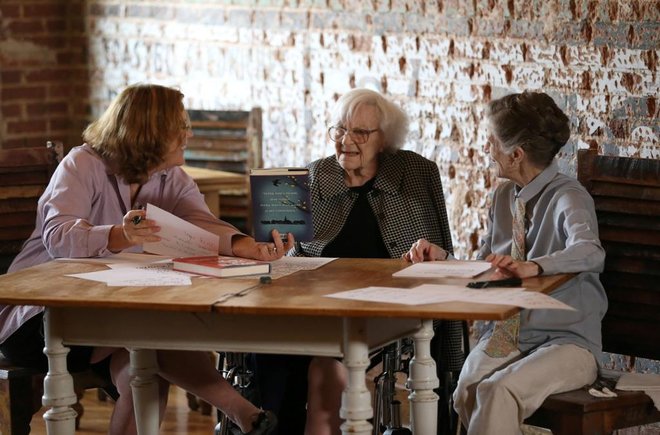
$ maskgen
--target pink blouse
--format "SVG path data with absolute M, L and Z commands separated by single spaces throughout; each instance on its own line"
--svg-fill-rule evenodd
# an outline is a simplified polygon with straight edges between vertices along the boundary
M 92 148 L 85 144 L 71 150 L 58 166 L 38 204 L 35 230 L 9 268 L 9 272 L 15 271 L 60 257 L 67 258 L 101 257 L 113 254 L 107 248 L 109 234 L 113 225 L 120 225 L 127 210 L 153 204 L 183 219 L 220 236 L 220 255 L 232 255 L 231 242 L 232 237 L 241 233 L 233 226 L 216 218 L 209 210 L 194 180 L 178 166 L 154 173 L 142 186 L 132 204 L 130 200 L 130 185 L 120 177 L 112 174 Z M 4 341 L 25 322 L 43 310 L 43 307 L 0 305 L 0 342 Z M 127 252 L 142 252 L 140 245 L 125 250 Z

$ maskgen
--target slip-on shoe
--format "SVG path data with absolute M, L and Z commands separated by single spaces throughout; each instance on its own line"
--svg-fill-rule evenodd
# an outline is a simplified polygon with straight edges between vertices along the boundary
M 277 426 L 277 418 L 275 414 L 271 411 L 261 411 L 257 418 L 253 423 L 253 429 L 246 435 L 267 435 L 272 433 Z

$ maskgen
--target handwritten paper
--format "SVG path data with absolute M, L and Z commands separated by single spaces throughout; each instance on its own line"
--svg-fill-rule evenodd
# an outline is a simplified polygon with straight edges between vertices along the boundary
M 527 291 L 523 288 L 492 288 L 487 290 L 479 289 L 471 289 L 456 285 L 444 285 L 426 284 L 413 288 L 368 287 L 326 295 L 326 297 L 375 302 L 395 303 L 407 305 L 418 305 L 451 302 L 477 303 L 484 304 L 510 305 L 528 309 L 555 309 L 574 310 L 571 306 L 542 293 Z
M 480 274 L 491 268 L 490 262 L 481 261 L 466 261 L 450 260 L 448 261 L 431 261 L 414 264 L 404 269 L 393 274 L 394 277 L 437 278 L 454 277 L 470 278 Z
M 157 254 L 174 257 L 218 255 L 219 247 L 219 236 L 194 225 L 168 212 L 157 207 L 152 204 L 148 204 L 146 211 L 147 218 L 155 221 L 162 229 L 156 234 L 162 239 L 158 242 L 154 242 L 144 243 L 143 247 L 145 251 Z
M 64 258 L 56 258 L 55 261 L 97 264 L 124 266 L 134 266 L 140 264 L 147 264 L 171 261 L 172 257 L 149 254 L 128 252 L 122 252 L 105 257 Z
M 90 280 L 105 283 L 109 286 L 162 286 L 191 285 L 191 279 L 188 275 L 169 270 L 165 266 L 153 267 L 146 266 L 138 268 L 122 267 L 114 269 L 84 273 L 66 275 L 71 277 Z
M 424 289 L 419 290 L 415 288 L 411 289 L 384 287 L 368 287 L 326 295 L 326 297 L 341 299 L 375 302 L 392 303 L 407 305 L 415 305 L 439 303 L 451 301 L 442 295 L 438 295 L 432 291 L 428 291 Z

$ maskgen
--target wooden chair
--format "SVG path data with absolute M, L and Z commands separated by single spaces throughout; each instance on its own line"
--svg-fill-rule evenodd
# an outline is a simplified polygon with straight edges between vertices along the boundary
M 254 108 L 248 111 L 226 111 L 192 110 L 188 111 L 191 121 L 191 125 L 194 136 L 189 140 L 185 155 L 187 165 L 238 173 L 246 175 L 244 187 L 238 189 L 234 188 L 220 191 L 220 218 L 233 224 L 249 234 L 251 230 L 251 221 L 250 202 L 247 175 L 251 168 L 258 168 L 262 166 L 262 112 L 260 108 Z
M 578 178 L 594 198 L 601 242 L 606 252 L 605 270 L 600 277 L 609 298 L 609 308 L 603 321 L 603 350 L 614 353 L 660 360 L 660 287 L 658 283 L 660 276 L 660 160 L 603 156 L 597 155 L 597 150 L 580 150 L 578 154 Z M 614 430 L 647 424 L 660 421 L 660 414 L 648 396 L 641 392 L 617 391 L 617 398 L 594 398 L 583 389 L 550 396 L 538 411 L 527 420 L 529 424 L 550 428 L 555 435 L 611 434 Z
M 36 217 L 37 202 L 49 181 L 52 174 L 62 157 L 63 147 L 60 142 L 48 142 L 46 148 L 31 148 L 0 150 L 0 273 L 5 273 L 14 257 L 20 252 L 23 243 L 30 235 L 34 228 Z
M 0 150 L 0 273 L 5 273 L 14 257 L 19 253 L 25 240 L 30 236 L 34 228 L 36 217 L 37 203 L 58 163 L 63 157 L 63 143 L 48 141 L 46 148 L 31 148 Z M 37 370 L 12 365 L 0 355 L 0 434 L 22 435 L 30 433 L 30 422 L 33 414 L 40 409 L 44 373 Z M 85 372 L 73 374 L 75 389 L 80 399 L 84 390 L 90 388 L 104 388 L 117 398 L 116 389 L 90 370 Z M 76 428 L 84 411 L 79 402 L 74 407 L 78 414 L 76 421 Z

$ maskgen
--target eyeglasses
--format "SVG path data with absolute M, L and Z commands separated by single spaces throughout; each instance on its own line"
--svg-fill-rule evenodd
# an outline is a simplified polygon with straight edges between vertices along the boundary
M 375 132 L 379 130 L 378 128 L 370 130 L 364 129 L 347 129 L 343 127 L 337 126 L 333 126 L 328 129 L 328 135 L 331 140 L 337 143 L 341 143 L 343 140 L 346 134 L 349 134 L 353 141 L 358 145 L 366 143 L 368 141 L 370 134 Z

